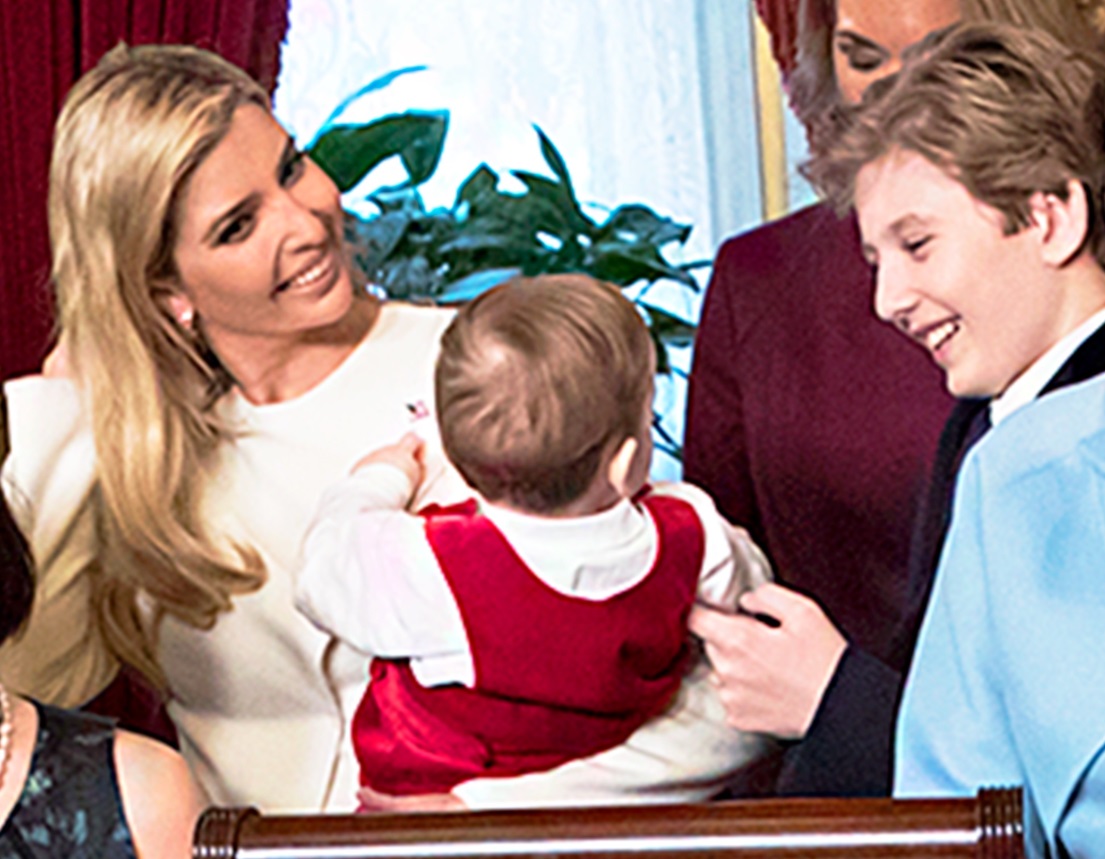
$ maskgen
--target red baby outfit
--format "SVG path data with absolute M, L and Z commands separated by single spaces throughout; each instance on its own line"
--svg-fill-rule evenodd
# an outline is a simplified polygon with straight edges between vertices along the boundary
M 663 710 L 680 686 L 686 653 L 686 619 L 697 592 L 704 551 L 703 527 L 690 504 L 674 497 L 652 496 L 642 500 L 657 528 L 657 554 L 650 573 L 630 588 L 600 601 L 561 594 L 536 578 L 474 501 L 426 512 L 426 536 L 459 607 L 471 647 L 475 670 L 474 688 L 453 685 L 425 688 L 416 681 L 406 660 L 372 662 L 371 682 L 353 720 L 353 737 L 363 784 L 388 795 L 442 792 L 469 778 L 512 775 L 543 770 L 618 745 L 646 720 Z

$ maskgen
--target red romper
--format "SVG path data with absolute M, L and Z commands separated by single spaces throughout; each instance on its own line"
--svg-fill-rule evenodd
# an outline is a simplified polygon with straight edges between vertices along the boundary
M 697 591 L 704 554 L 704 530 L 692 506 L 683 500 L 649 495 L 642 502 L 658 528 L 658 552 L 651 572 L 629 589 L 599 601 L 565 595 L 547 586 L 526 567 L 500 532 L 471 502 L 426 512 L 426 536 L 455 598 L 468 635 L 475 672 L 474 688 L 452 685 L 425 688 L 415 679 L 407 660 L 373 660 L 369 686 L 355 714 L 352 732 L 363 784 L 383 793 L 397 795 L 447 791 L 460 782 L 479 777 L 503 777 L 544 770 L 616 746 L 669 703 L 681 683 L 687 649 L 686 620 Z

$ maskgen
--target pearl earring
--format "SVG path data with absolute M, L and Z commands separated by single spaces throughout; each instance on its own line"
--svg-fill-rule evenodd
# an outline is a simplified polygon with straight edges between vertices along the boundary
M 181 310 L 178 316 L 178 322 L 182 328 L 189 330 L 192 328 L 194 319 L 194 308 L 187 308 L 182 310 Z

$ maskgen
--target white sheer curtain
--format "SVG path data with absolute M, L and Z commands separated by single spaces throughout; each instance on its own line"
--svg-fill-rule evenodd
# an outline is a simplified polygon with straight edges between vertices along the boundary
M 459 183 L 482 161 L 502 175 L 515 168 L 546 172 L 532 125 L 539 125 L 561 151 L 581 199 L 603 209 L 638 201 L 694 228 L 680 260 L 710 259 L 723 238 L 760 221 L 761 201 L 749 0 L 291 0 L 289 32 L 276 99 L 277 115 L 301 141 L 306 142 L 344 96 L 384 73 L 418 64 L 429 70 L 407 75 L 359 102 L 348 118 L 365 119 L 411 108 L 448 108 L 452 118 L 442 163 L 424 192 L 428 205 L 450 205 Z M 679 438 L 682 431 L 683 390 L 678 380 L 661 388 L 658 405 L 667 410 L 667 429 Z M 662 303 L 681 315 L 696 320 L 700 301 L 682 289 L 661 287 Z M 657 477 L 677 476 L 678 464 L 659 462 Z M 688 355 L 675 358 L 685 369 Z

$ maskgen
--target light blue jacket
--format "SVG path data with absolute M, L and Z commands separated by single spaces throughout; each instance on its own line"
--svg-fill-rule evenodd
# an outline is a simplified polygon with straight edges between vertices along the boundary
M 1105 378 L 1101 377 L 1034 401 L 989 433 L 968 455 L 957 487 L 951 525 L 899 715 L 894 790 L 896 796 L 973 795 L 980 787 L 1022 784 L 1025 789 L 1028 856 L 1105 856 L 1105 538 Z

